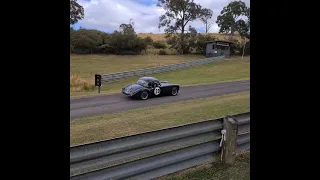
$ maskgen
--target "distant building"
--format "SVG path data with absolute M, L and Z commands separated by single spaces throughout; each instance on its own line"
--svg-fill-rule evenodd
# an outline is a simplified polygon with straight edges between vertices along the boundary
M 230 48 L 231 44 L 233 44 L 232 42 L 220 40 L 216 40 L 212 41 L 207 41 L 206 44 L 206 56 L 209 57 L 223 56 L 230 57 Z

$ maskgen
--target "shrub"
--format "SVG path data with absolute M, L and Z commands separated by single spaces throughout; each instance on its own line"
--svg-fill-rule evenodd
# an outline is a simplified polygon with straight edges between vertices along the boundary
M 145 42 L 149 45 L 153 44 L 153 40 L 150 36 L 146 36 L 148 37 L 144 38 Z
M 153 41 L 153 47 L 157 49 L 165 49 L 166 47 L 167 46 L 163 43 L 159 41 L 155 41 L 154 43 Z
M 159 50 L 158 55 L 167 55 L 167 54 L 166 50 L 162 49 L 160 49 L 160 52 Z
M 81 77 L 77 75 L 71 75 L 70 78 L 70 91 L 73 92 L 89 91 L 93 91 L 95 88 L 93 80 L 92 82 L 79 78 Z

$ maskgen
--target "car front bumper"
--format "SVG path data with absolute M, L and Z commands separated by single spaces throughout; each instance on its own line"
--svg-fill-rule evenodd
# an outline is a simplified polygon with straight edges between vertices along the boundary
M 125 91 L 122 91 L 123 94 L 127 96 L 133 96 L 129 93 L 126 93 Z

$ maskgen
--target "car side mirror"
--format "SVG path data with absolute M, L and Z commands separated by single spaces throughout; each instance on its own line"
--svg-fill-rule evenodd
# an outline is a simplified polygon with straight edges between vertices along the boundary
M 152 84 L 151 83 L 150 81 L 148 84 L 148 85 L 150 88 Z

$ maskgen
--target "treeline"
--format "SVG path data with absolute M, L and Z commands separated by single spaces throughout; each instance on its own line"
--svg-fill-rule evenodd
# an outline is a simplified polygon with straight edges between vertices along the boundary
M 122 24 L 119 31 L 114 31 L 113 33 L 109 34 L 101 31 L 89 29 L 83 29 L 75 30 L 70 27 L 70 46 L 71 52 L 80 53 L 96 53 L 117 54 L 122 53 L 128 51 L 132 52 L 136 54 L 140 54 L 142 50 L 146 50 L 148 44 L 146 40 L 138 37 L 134 31 L 129 30 L 126 24 Z
M 187 23 L 200 19 L 204 24 L 207 33 L 213 23 L 211 19 L 213 11 L 203 7 L 192 0 L 158 0 L 158 6 L 163 8 L 166 12 L 159 17 L 159 28 L 163 27 L 166 35 L 166 41 L 162 42 L 158 41 L 154 42 L 151 37 L 142 38 L 138 37 L 134 30 L 134 23 L 130 20 L 129 24 L 121 24 L 118 30 L 110 34 L 96 30 L 84 29 L 75 30 L 70 28 L 70 45 L 71 52 L 78 53 L 94 53 L 117 54 L 140 54 L 151 47 L 159 49 L 158 54 L 164 55 L 167 54 L 167 49 L 173 49 L 180 54 L 186 54 L 193 53 L 204 54 L 206 47 L 206 41 L 215 40 L 216 38 L 209 35 L 198 34 L 194 27 L 188 26 Z M 221 11 L 217 18 L 216 22 L 219 28 L 219 33 L 230 34 L 228 40 L 234 43 L 231 47 L 231 54 L 241 55 L 244 51 L 245 55 L 250 54 L 250 9 L 243 1 L 232 1 Z M 70 24 L 75 24 L 84 17 L 84 12 L 83 7 L 76 2 L 76 0 L 70 0 Z M 237 42 L 233 37 L 236 31 L 242 39 L 249 39 L 245 45 L 241 42 Z
M 166 55 L 168 49 L 178 49 L 180 46 L 179 35 L 170 37 L 171 36 L 166 36 L 166 41 L 153 41 L 152 37 L 141 38 L 136 34 L 132 25 L 130 24 L 121 24 L 119 30 L 117 30 L 112 33 L 106 33 L 102 31 L 90 29 L 85 29 L 81 28 L 77 31 L 70 27 L 70 49 L 72 53 L 87 54 L 126 54 L 137 55 L 143 52 L 147 53 L 147 48 L 152 48 L 159 49 L 158 54 L 161 55 Z M 184 54 L 196 53 L 197 54 L 205 54 L 206 45 L 205 41 L 216 40 L 216 38 L 206 34 L 204 35 L 197 32 L 194 28 L 190 28 L 188 33 L 184 34 Z M 244 46 L 239 43 L 235 42 L 235 45 L 232 46 L 232 50 L 233 54 L 238 54 L 242 53 L 242 47 Z M 246 49 L 249 53 L 251 52 L 247 50 L 251 47 L 248 45 Z

